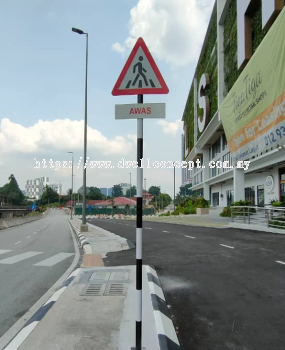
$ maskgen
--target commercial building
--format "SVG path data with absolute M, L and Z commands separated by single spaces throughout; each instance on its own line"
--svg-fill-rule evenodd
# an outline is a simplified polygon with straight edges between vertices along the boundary
M 193 191 L 198 195 L 202 195 L 214 206 L 226 206 L 237 200 L 249 200 L 253 205 L 266 206 L 273 200 L 283 200 L 285 195 L 285 71 L 284 63 L 285 51 L 284 33 L 285 29 L 284 0 L 216 0 L 190 89 L 182 119 L 184 127 L 182 160 L 197 165 L 191 170 L 183 168 L 183 184 L 192 181 Z M 222 168 L 225 164 L 229 168 Z
M 38 178 L 31 180 L 27 180 L 25 187 L 26 191 L 26 195 L 30 198 L 40 199 L 40 198 L 42 195 L 43 191 L 47 184 L 48 186 L 49 184 L 49 178 L 47 177 L 40 177 L 42 178 Z

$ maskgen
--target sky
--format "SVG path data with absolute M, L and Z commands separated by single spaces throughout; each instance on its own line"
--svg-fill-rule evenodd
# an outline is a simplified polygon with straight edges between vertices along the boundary
M 86 41 L 85 36 L 74 33 L 70 28 L 75 27 L 88 33 L 89 39 L 88 68 L 88 116 L 87 155 L 90 161 L 111 161 L 113 169 L 99 169 L 87 167 L 87 186 L 110 187 L 119 183 L 129 183 L 131 174 L 132 185 L 136 185 L 136 169 L 118 168 L 119 160 L 136 161 L 137 120 L 115 120 L 115 105 L 137 103 L 137 96 L 112 96 L 112 91 L 134 45 L 140 36 L 144 39 L 169 89 L 169 95 L 144 95 L 144 103 L 166 103 L 166 119 L 144 119 L 144 159 L 150 159 L 151 164 L 155 161 L 181 161 L 181 151 L 182 117 L 193 76 L 215 0 L 83 0 L 79 1 L 71 0 L 16 0 L 2 2 L 0 17 L 1 26 L 0 37 L 1 46 L 0 67 L 0 187 L 8 182 L 9 174 L 14 174 L 20 187 L 23 191 L 27 180 L 48 176 L 50 183 L 62 183 L 64 194 L 71 186 L 71 168 L 55 170 L 47 162 L 47 168 L 43 168 L 42 159 L 62 162 L 71 160 L 70 151 L 74 152 L 74 181 L 76 190 L 83 185 L 83 167 L 77 168 L 79 158 L 83 157 L 85 70 L 85 55 Z M 146 187 L 160 186 L 162 191 L 173 195 L 173 169 L 145 168 L 143 176 L 146 180 Z M 176 170 L 176 187 L 178 192 L 181 181 L 181 169 Z M 36 160 L 42 163 L 36 168 Z

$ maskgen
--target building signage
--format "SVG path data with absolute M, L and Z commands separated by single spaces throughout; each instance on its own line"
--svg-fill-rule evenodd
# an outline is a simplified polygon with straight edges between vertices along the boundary
M 149 103 L 145 104 L 133 104 L 115 105 L 115 119 L 123 119 L 146 118 L 165 118 L 165 103 Z
M 285 10 L 283 10 L 253 56 L 228 94 L 220 107 L 220 113 L 230 150 L 233 156 L 233 162 L 248 158 L 267 149 L 285 144 L 285 69 L 284 65 L 285 49 L 284 41 L 285 23 Z
M 210 79 L 208 74 L 204 73 L 201 77 L 199 85 L 198 94 L 198 100 L 199 108 L 203 109 L 203 115 L 199 116 L 198 117 L 198 128 L 200 132 L 204 132 L 203 131 L 208 122 L 210 110 L 210 104 L 208 96 L 207 97 L 205 93 L 205 89 L 210 83 Z
M 267 176 L 266 179 L 266 183 L 265 183 L 267 191 L 267 193 L 270 193 L 273 189 L 274 185 L 274 181 L 272 176 Z

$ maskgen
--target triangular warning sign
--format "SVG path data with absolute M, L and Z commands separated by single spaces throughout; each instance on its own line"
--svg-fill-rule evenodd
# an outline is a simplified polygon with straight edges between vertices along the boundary
M 167 94 L 169 90 L 159 70 L 146 45 L 143 39 L 139 38 L 136 43 L 120 75 L 112 91 L 112 95 L 116 96 L 121 95 L 129 95 L 152 94 Z

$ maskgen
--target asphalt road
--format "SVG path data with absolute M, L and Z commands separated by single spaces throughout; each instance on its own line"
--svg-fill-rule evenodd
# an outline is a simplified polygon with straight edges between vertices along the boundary
M 22 316 L 27 312 L 64 273 L 72 263 L 75 253 L 72 237 L 67 222 L 67 216 L 62 210 L 51 210 L 47 217 L 36 221 L 13 228 L 0 231 L 0 333 L 0 337 Z
M 174 322 L 182 350 L 281 350 L 285 349 L 284 325 L 285 305 L 285 236 L 252 231 L 247 231 L 235 229 L 223 229 L 207 228 L 150 222 L 144 222 L 143 237 L 143 263 L 153 265 L 157 270 Z M 131 240 L 135 243 L 135 221 L 93 219 L 89 222 Z M 135 249 L 131 250 L 108 254 L 104 260 L 105 266 L 135 265 Z

